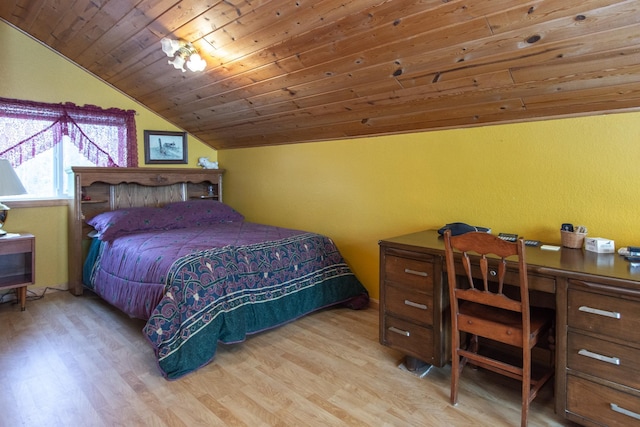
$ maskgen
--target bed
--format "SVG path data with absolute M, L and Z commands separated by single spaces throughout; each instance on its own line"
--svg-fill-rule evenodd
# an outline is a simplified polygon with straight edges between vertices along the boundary
M 320 234 L 248 222 L 245 217 L 220 201 L 221 186 L 212 190 L 219 197 L 210 197 L 211 185 L 205 182 L 201 196 L 194 196 L 187 186 L 180 197 L 171 196 L 169 200 L 113 206 L 111 202 L 88 215 L 81 213 L 83 231 L 91 235 L 82 268 L 82 284 L 130 316 L 145 319 L 144 335 L 154 349 L 160 371 L 167 379 L 176 379 L 196 370 L 214 359 L 218 343 L 230 344 L 243 341 L 249 335 L 277 327 L 320 309 L 339 305 L 357 309 L 367 307 L 368 293 L 350 269 L 332 240 Z M 105 178 L 90 182 L 122 189 L 123 182 L 115 183 Z M 81 186 L 80 197 L 94 201 L 90 186 Z M 153 186 L 156 194 L 163 187 L 175 185 L 172 178 Z M 97 191 L 111 198 L 132 200 L 112 192 Z M 139 185 L 140 178 L 135 178 L 136 183 L 127 182 L 126 186 Z M 143 200 L 155 199 L 146 195 Z

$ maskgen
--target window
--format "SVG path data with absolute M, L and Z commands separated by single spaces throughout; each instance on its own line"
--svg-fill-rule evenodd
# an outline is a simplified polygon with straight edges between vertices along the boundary
M 73 186 L 70 173 L 71 166 L 92 166 L 133 167 L 137 166 L 137 148 L 134 112 L 117 109 L 104 109 L 93 106 L 80 107 L 70 103 L 62 104 L 49 104 L 0 98 L 0 158 L 7 158 L 13 166 L 28 192 L 28 198 L 63 197 L 71 194 Z
M 60 197 L 72 196 L 73 191 L 73 185 L 71 171 L 71 166 L 98 166 L 83 156 L 67 135 L 63 135 L 62 142 L 14 168 L 28 193 L 27 198 Z

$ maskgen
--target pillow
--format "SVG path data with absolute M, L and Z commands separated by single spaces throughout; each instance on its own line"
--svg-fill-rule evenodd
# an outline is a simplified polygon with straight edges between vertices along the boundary
M 229 206 L 221 202 L 208 199 L 195 199 L 188 201 L 176 202 L 165 205 L 162 209 L 168 212 L 172 223 L 169 228 L 182 228 L 186 227 L 211 224 L 221 222 L 227 222 L 244 221 L 244 216 Z
M 99 234 L 99 239 L 109 241 L 121 234 L 134 231 L 155 230 L 159 230 L 169 228 L 172 224 L 172 217 L 165 212 L 162 208 L 148 207 L 135 207 L 105 212 L 97 215 L 86 222 L 94 227 Z

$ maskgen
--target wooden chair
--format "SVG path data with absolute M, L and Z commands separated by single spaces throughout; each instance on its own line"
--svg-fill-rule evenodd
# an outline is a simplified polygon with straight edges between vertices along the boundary
M 530 307 L 524 239 L 519 239 L 515 243 L 505 241 L 496 236 L 481 232 L 472 232 L 456 236 L 447 231 L 444 236 L 451 311 L 452 345 L 451 404 L 456 405 L 459 379 L 466 362 L 522 381 L 522 402 L 521 425 L 526 427 L 529 406 L 541 387 L 553 376 L 553 366 L 536 380 L 531 378 L 531 349 L 543 338 L 547 338 L 549 332 L 553 330 L 554 314 L 552 310 Z M 479 354 L 479 337 L 520 348 L 522 353 L 522 365 L 519 366 Z M 506 271 L 506 257 L 517 263 L 519 278 L 519 289 L 510 297 L 505 294 L 504 283 Z M 464 278 L 455 274 L 454 250 L 459 252 L 464 271 Z M 460 332 L 465 332 L 469 342 L 467 347 L 461 346 Z

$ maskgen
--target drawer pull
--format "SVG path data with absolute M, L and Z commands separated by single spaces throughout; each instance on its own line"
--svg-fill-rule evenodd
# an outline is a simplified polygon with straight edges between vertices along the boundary
M 424 304 L 417 303 L 409 300 L 405 300 L 404 303 L 406 305 L 424 310 L 428 310 L 428 306 Z
M 611 410 L 638 420 L 640 420 L 640 414 L 637 413 L 626 409 L 621 407 L 616 404 L 612 403 L 610 403 Z
M 424 277 L 428 277 L 428 273 L 426 272 L 405 268 L 404 272 L 408 274 L 410 274 Z
M 611 357 L 592 352 L 588 350 L 584 349 L 578 350 L 578 354 L 584 356 L 595 359 L 615 365 L 620 365 L 620 359 L 617 357 Z
M 580 308 L 579 306 L 579 311 L 598 315 L 612 318 L 616 319 L 620 319 L 621 318 L 621 314 L 617 312 L 615 312 L 607 311 L 590 307 L 586 306 L 581 306 Z
M 388 327 L 389 331 L 408 337 L 410 336 L 410 332 L 408 331 L 402 330 L 398 328 L 394 327 Z

